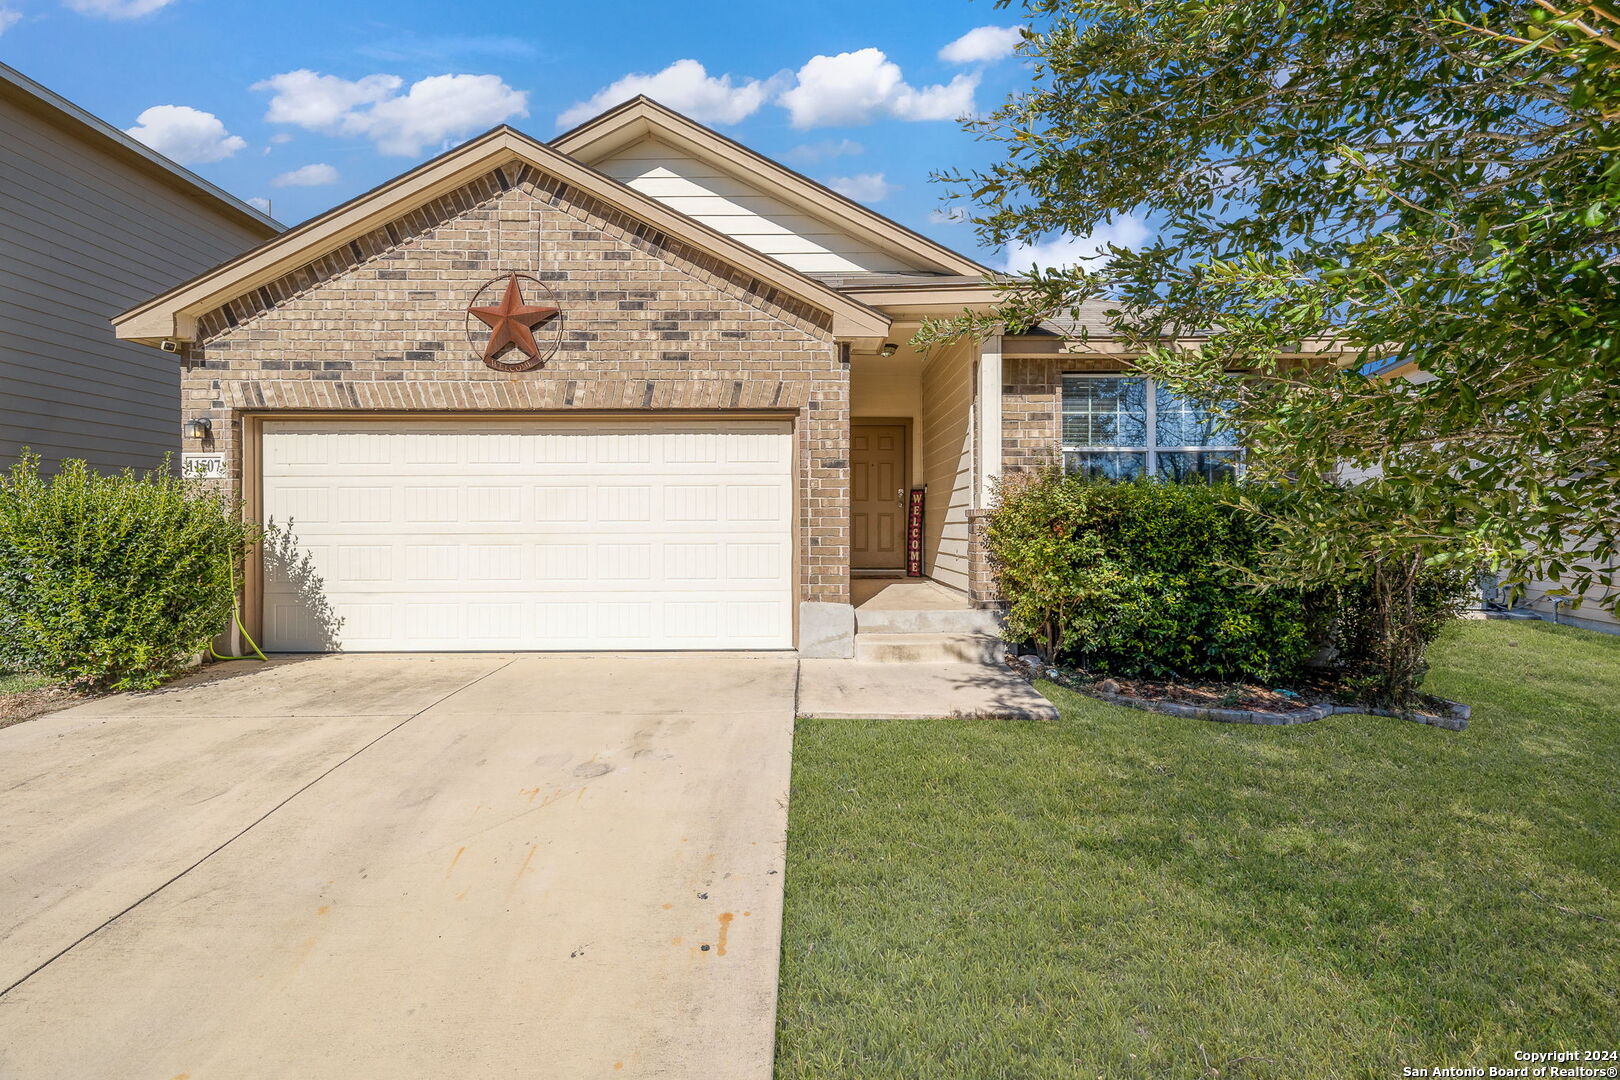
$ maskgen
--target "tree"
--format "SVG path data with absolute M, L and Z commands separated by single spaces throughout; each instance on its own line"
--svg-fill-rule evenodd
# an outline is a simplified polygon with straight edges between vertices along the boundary
M 1098 296 L 1112 300 L 1120 331 L 1143 352 L 1137 366 L 1183 393 L 1217 405 L 1245 440 L 1256 480 L 1286 479 L 1302 494 L 1267 572 L 1326 581 L 1367 570 L 1495 566 L 1511 584 L 1551 576 L 1572 596 L 1614 582 L 1620 502 L 1620 166 L 1614 154 L 1620 99 L 1620 19 L 1605 5 L 1562 11 L 1525 2 L 1471 0 L 1439 6 L 1396 0 L 1027 0 L 1023 53 L 1034 65 L 1034 85 L 968 128 L 1005 148 L 1005 160 L 983 172 L 941 176 L 955 196 L 973 198 L 980 237 L 995 245 L 1061 233 L 1085 235 L 1122 212 L 1146 215 L 1158 238 L 1138 252 L 1110 248 L 1107 265 L 1090 269 L 1043 268 L 1007 282 L 1000 312 L 925 326 L 922 340 L 1024 326 Z M 1302 341 L 1336 342 L 1340 364 L 1298 361 Z M 1332 480 L 1341 465 L 1375 474 L 1349 492 Z M 1377 375 L 1408 364 L 1434 378 L 1421 384 Z

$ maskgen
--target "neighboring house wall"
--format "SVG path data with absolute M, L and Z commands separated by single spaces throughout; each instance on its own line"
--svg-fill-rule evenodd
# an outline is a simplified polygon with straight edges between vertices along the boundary
M 102 136 L 41 103 L 10 82 L 0 81 L 0 310 L 0 468 L 14 462 L 25 445 L 44 457 L 48 468 L 69 457 L 83 458 L 99 469 L 156 467 L 166 452 L 179 450 L 179 357 L 115 339 L 109 317 L 274 235 L 275 228 L 234 212 Z
M 1517 601 L 1514 607 L 1532 610 L 1549 620 L 1610 633 L 1620 633 L 1620 620 L 1614 612 L 1601 606 L 1600 601 L 1620 590 L 1597 587 L 1587 594 L 1579 608 L 1571 608 L 1567 602 L 1560 604 L 1555 602 L 1562 598 L 1547 595 L 1547 590 L 1559 587 L 1551 580 L 1538 580 L 1530 583 Z
M 656 139 L 643 139 L 593 165 L 600 171 L 696 220 L 803 272 L 899 271 L 915 268 L 777 200 L 747 183 Z
M 198 361 L 184 381 L 185 414 L 209 417 L 231 474 L 225 490 L 236 493 L 244 464 L 235 421 L 245 412 L 305 411 L 502 410 L 553 416 L 608 411 L 700 410 L 712 414 L 761 413 L 795 419 L 802 467 L 798 471 L 798 576 L 801 601 L 848 604 L 848 370 L 840 361 L 826 315 L 568 185 L 508 162 L 506 173 L 487 175 L 198 320 Z M 565 319 L 561 349 L 541 369 L 514 375 L 485 367 L 469 342 L 466 306 L 482 285 L 509 269 L 523 269 L 549 283 Z
M 929 576 L 947 586 L 965 591 L 969 590 L 969 512 L 973 505 L 974 489 L 972 406 L 973 377 L 977 343 L 970 340 L 937 350 L 925 360 L 921 375 L 922 483 L 927 486 L 924 540 L 925 569 Z
M 1567 603 L 1557 603 L 1561 598 L 1547 595 L 1548 590 L 1560 587 L 1556 581 L 1540 579 L 1529 583 L 1514 603 L 1515 608 L 1531 610 L 1547 618 L 1577 626 L 1610 633 L 1620 633 L 1620 617 L 1601 606 L 1600 601 L 1618 590 L 1595 588 L 1586 596 L 1578 609 L 1571 609 Z M 1415 384 L 1427 384 L 1437 377 L 1410 364 L 1385 374 L 1385 378 L 1399 378 Z M 1341 467 L 1338 478 L 1348 483 L 1355 483 L 1378 476 L 1378 468 L 1356 469 Z

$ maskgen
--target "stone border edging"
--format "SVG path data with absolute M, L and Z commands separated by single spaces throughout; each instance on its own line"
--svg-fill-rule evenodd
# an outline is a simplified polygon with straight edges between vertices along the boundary
M 1445 713 L 1403 712 L 1374 706 L 1320 704 L 1285 713 L 1206 706 L 1138 698 L 1121 694 L 1107 693 L 1071 686 L 1070 689 L 1106 703 L 1180 717 L 1218 722 L 1264 725 L 1292 725 L 1313 722 L 1337 714 L 1361 714 L 1403 719 L 1452 731 L 1464 731 L 1471 716 L 1471 706 L 1447 700 Z M 1024 657 L 1018 657 L 1019 664 L 1025 664 Z
M 1180 717 L 1220 722 L 1265 725 L 1290 725 L 1314 722 L 1336 714 L 1363 714 L 1403 719 L 1454 731 L 1465 730 L 1472 711 L 1469 706 L 1449 701 L 1446 713 L 1401 712 L 1396 710 L 1362 705 L 1316 705 L 1285 713 L 1204 706 L 1144 699 L 1072 688 L 1107 703 Z

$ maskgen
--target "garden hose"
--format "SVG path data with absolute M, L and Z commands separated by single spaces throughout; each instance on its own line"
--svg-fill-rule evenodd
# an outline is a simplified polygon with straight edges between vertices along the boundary
M 227 564 L 233 599 L 233 620 L 237 628 L 252 648 L 252 654 L 234 655 L 219 654 L 210 641 L 209 652 L 217 660 L 241 660 L 257 658 L 262 661 L 269 661 L 247 630 L 240 617 L 240 604 L 235 586 L 234 569 L 234 561 L 228 558 Z

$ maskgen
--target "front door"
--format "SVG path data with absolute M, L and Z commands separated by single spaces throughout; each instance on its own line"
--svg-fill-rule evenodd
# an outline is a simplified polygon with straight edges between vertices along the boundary
M 854 569 L 903 569 L 905 565 L 904 526 L 907 454 L 906 425 L 890 423 L 856 423 L 851 427 L 851 564 Z

